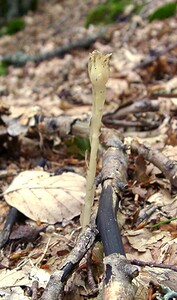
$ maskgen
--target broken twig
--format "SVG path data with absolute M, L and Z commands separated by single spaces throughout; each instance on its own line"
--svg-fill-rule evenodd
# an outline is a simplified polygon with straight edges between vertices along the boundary
M 46 288 L 41 298 L 41 300 L 58 300 L 58 298 L 62 296 L 63 290 L 64 285 L 69 276 L 70 276 L 81 260 L 92 246 L 98 233 L 94 220 L 92 220 L 90 224 L 81 235 L 80 235 L 76 245 L 62 265 L 58 271 L 57 271 L 52 275 L 51 276 Z
M 133 140 L 131 144 L 131 147 L 132 151 L 141 155 L 147 160 L 154 164 L 155 166 L 159 168 L 168 180 L 170 181 L 171 185 L 171 189 L 172 193 L 176 193 L 177 191 L 177 163 L 174 161 L 170 159 L 162 153 L 160 151 L 152 149 L 142 144 L 135 140 Z

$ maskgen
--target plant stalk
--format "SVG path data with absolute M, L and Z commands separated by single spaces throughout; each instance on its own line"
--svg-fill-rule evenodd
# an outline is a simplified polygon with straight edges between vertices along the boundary
M 93 106 L 91 122 L 90 127 L 90 143 L 91 147 L 90 158 L 89 164 L 87 172 L 86 189 L 85 203 L 83 209 L 81 217 L 81 224 L 84 229 L 90 222 L 91 212 L 93 204 L 95 191 L 95 180 L 97 161 L 97 155 L 99 144 L 99 140 L 101 124 L 102 117 L 105 100 L 106 87 L 105 85 L 108 79 L 109 71 L 108 65 L 110 54 L 105 56 L 97 51 L 93 51 L 91 55 L 88 67 L 90 79 L 92 84 L 93 98 Z

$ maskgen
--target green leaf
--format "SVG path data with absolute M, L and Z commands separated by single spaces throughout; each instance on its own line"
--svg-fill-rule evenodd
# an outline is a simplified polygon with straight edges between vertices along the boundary
M 82 158 L 86 156 L 85 155 L 86 150 L 90 150 L 90 144 L 89 139 L 83 139 L 79 137 L 74 137 L 69 139 L 68 139 L 66 143 L 67 147 L 67 152 L 71 154 L 76 154 L 82 157 Z
M 4 76 L 8 73 L 7 72 L 8 65 L 2 62 L 1 64 L 0 62 L 0 76 Z
M 170 17 L 175 15 L 176 14 L 177 2 L 175 1 L 176 2 L 171 2 L 164 5 L 155 10 L 149 17 L 149 21 L 152 22 L 154 20 L 162 20 Z

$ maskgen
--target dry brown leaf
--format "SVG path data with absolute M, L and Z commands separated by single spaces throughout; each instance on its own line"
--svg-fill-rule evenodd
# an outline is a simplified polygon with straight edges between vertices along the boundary
M 171 98 L 171 102 L 173 103 L 176 108 L 177 106 L 177 98 Z
M 177 84 L 177 76 L 174 76 L 173 78 L 168 81 L 164 84 L 163 85 L 163 86 L 166 90 L 168 93 L 173 92 L 171 91 L 176 90 Z
M 140 252 L 145 252 L 147 248 L 146 242 L 153 235 L 145 228 L 143 228 L 139 230 L 127 230 L 124 234 L 124 236 L 126 236 L 129 242 L 132 247 Z
M 171 289 L 175 291 L 177 291 L 177 284 L 176 286 L 177 278 L 177 272 L 174 271 L 169 268 L 170 269 L 158 268 L 154 268 L 147 266 L 143 268 L 143 269 L 139 274 L 138 280 L 143 282 L 142 283 L 142 284 L 148 286 L 150 281 L 152 281 L 156 284 L 162 284 L 169 287 Z
M 157 205 L 161 206 L 161 211 L 164 212 L 167 217 L 171 218 L 176 217 L 177 213 L 177 196 L 171 196 L 169 192 L 169 191 L 166 190 L 161 188 L 159 191 L 152 195 L 148 198 L 148 202 L 153 203 Z
M 144 252 L 148 250 L 146 249 L 151 249 L 156 246 L 157 243 L 160 239 L 161 243 L 162 244 L 167 243 L 173 239 L 169 233 L 165 231 L 154 231 L 153 234 L 148 229 L 144 228 L 142 228 L 142 229 L 134 231 L 135 230 L 127 230 L 125 233 L 126 236 L 129 242 L 134 249 L 138 250 L 138 252 Z
M 9 287 L 18 285 L 28 285 L 30 282 L 29 278 L 25 275 L 28 275 L 22 270 L 18 270 L 14 269 L 16 270 L 2 270 L 0 274 L 0 288 L 7 287 Z
M 140 62 L 143 57 L 142 55 L 138 53 L 135 49 L 132 48 L 132 49 L 125 47 L 120 47 L 122 48 L 117 50 L 119 51 L 114 51 L 114 54 L 112 58 L 112 63 L 118 72 L 125 72 L 125 70 L 131 70 L 136 64 Z M 137 77 L 135 71 L 135 78 Z
M 174 147 L 170 145 L 166 145 L 163 151 L 162 151 L 164 155 L 166 155 L 169 159 L 176 160 L 177 160 L 177 146 L 174 146 Z
M 18 286 L 20 287 L 11 287 L 0 289 L 0 293 L 1 299 L 6 300 L 29 300 L 32 298 L 24 295 L 24 291 L 22 287 Z
M 163 284 L 163 285 L 168 287 L 174 291 L 177 291 L 176 283 L 177 277 L 177 273 L 169 268 L 169 269 L 158 268 L 154 268 L 146 266 L 147 267 L 143 267 L 141 271 L 139 272 L 139 276 L 134 279 L 133 281 L 136 285 L 138 289 L 135 298 L 136 300 L 140 300 L 149 299 L 148 296 L 148 290 L 149 284 L 152 280 L 152 282 L 159 285 Z
M 53 224 L 57 222 L 61 222 L 64 220 L 70 220 L 75 217 L 79 215 L 81 210 L 81 206 L 83 203 L 85 192 L 85 178 L 80 175 L 70 172 L 66 172 L 62 174 L 57 176 L 53 176 L 47 172 L 41 171 L 24 171 L 17 176 L 9 187 L 4 193 L 4 197 L 8 204 L 16 208 L 25 215 L 31 219 L 37 221 L 39 218 L 41 222 Z
M 30 264 L 26 264 L 22 269 L 18 270 L 19 269 L 7 270 L 1 270 L 0 275 L 0 288 L 20 286 L 24 285 L 25 286 L 31 286 L 32 282 L 33 281 L 37 279 L 42 287 L 46 286 L 47 281 L 48 282 L 50 275 L 51 274 L 47 271 L 42 269 L 40 269 L 34 266 L 32 268 Z
M 112 89 L 115 94 L 115 95 L 119 96 L 126 92 L 128 89 L 128 84 L 127 80 L 116 78 L 110 78 L 107 84 L 107 87 L 111 89 Z

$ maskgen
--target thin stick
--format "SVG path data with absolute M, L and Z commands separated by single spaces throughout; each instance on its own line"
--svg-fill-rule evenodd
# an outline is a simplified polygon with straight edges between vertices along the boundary
M 133 140 L 131 144 L 131 150 L 136 153 L 140 154 L 147 160 L 151 162 L 157 167 L 160 169 L 167 179 L 169 179 L 169 180 L 171 184 L 171 189 L 174 194 L 177 192 L 177 165 L 176 161 L 170 159 L 158 150 L 152 149 L 151 148 L 139 143 L 138 141 L 134 140 Z

